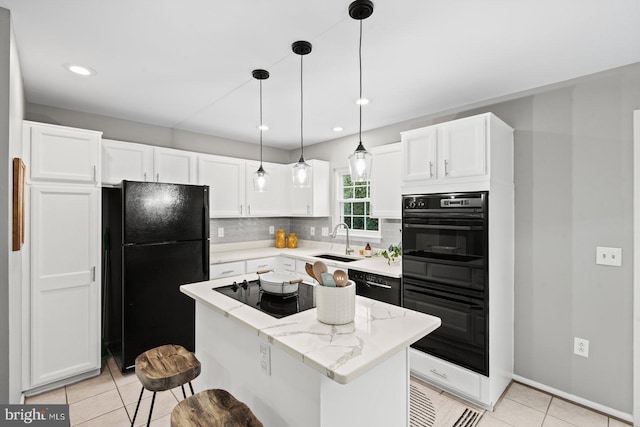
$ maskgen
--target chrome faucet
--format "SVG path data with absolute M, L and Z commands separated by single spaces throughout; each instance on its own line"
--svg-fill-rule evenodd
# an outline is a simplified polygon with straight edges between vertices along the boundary
M 337 234 L 337 230 L 340 226 L 344 226 L 346 230 L 346 243 L 345 254 L 349 255 L 350 254 L 355 251 L 350 246 L 349 231 L 349 227 L 346 223 L 342 222 L 342 223 L 337 224 L 330 235 L 333 238 L 335 238 Z

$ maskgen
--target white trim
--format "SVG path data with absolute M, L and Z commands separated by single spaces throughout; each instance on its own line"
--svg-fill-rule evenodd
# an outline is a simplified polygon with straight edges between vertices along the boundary
M 595 410 L 619 419 L 630 422 L 632 421 L 632 415 L 620 411 L 606 406 L 554 388 L 514 374 L 513 376 L 513 380 L 548 393 L 575 403 Z
M 334 203 L 334 211 L 332 217 L 333 226 L 340 223 L 342 218 L 341 203 L 345 201 L 342 191 L 343 187 L 342 182 L 342 175 L 348 174 L 349 170 L 348 168 L 336 168 L 333 170 L 334 174 L 334 192 L 335 196 Z M 378 230 L 360 230 L 350 229 L 349 234 L 351 240 L 361 242 L 369 242 L 380 243 L 382 239 L 381 220 L 382 219 L 378 218 Z M 346 231 L 341 227 L 336 234 L 337 237 L 346 238 Z M 371 202 L 370 197 L 356 200 L 358 202 Z M 345 199 L 350 203 L 356 199 Z M 372 216 L 371 216 L 371 218 L 377 218 Z M 369 181 L 369 187 L 371 184 Z
M 635 110 L 633 114 L 633 158 L 634 162 L 633 201 L 633 297 L 633 364 L 632 368 L 633 374 L 633 389 L 632 393 L 634 426 L 640 427 L 640 193 L 640 151 L 640 110 Z

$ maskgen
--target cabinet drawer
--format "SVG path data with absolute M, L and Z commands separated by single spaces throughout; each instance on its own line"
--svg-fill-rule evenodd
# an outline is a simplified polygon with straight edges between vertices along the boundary
M 278 265 L 277 257 L 269 257 L 265 258 L 250 260 L 246 261 L 246 273 L 252 273 L 263 270 L 275 270 Z
M 210 279 L 214 279 L 233 276 L 240 275 L 245 273 L 245 261 L 241 261 L 237 262 L 228 263 L 220 264 L 210 264 Z
M 284 271 L 296 272 L 296 259 L 291 258 L 287 257 L 281 257 L 281 259 L 280 268 Z
M 423 377 L 450 389 L 456 390 L 468 396 L 476 399 L 480 399 L 480 390 L 481 378 L 480 374 L 475 373 L 449 363 L 413 349 L 411 349 L 410 356 L 410 362 L 411 370 Z

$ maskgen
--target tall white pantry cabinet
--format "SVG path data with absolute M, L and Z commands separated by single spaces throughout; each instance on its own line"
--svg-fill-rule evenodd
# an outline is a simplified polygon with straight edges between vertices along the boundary
M 28 251 L 29 259 L 23 290 L 23 352 L 25 356 L 22 375 L 23 391 L 28 395 L 99 373 L 101 364 L 100 313 L 100 252 L 101 248 L 100 227 L 100 150 L 101 132 L 91 131 L 25 121 L 23 126 L 24 158 L 27 169 L 26 243 L 23 249 Z

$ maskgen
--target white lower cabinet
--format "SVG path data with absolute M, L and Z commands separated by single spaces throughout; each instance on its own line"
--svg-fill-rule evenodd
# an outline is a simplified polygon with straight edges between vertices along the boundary
M 62 380 L 100 368 L 100 284 L 98 273 L 100 269 L 100 205 L 99 188 L 39 186 L 31 186 L 30 191 L 30 237 L 31 273 L 29 293 L 30 297 L 30 313 L 29 360 L 25 390 Z
M 210 280 L 221 278 L 234 276 L 238 275 L 245 274 L 245 261 L 240 261 L 236 262 L 232 262 L 219 264 L 210 264 Z
M 294 272 L 296 271 L 296 259 L 283 256 L 279 257 L 278 265 L 278 269 L 283 271 Z
M 259 271 L 272 270 L 278 270 L 278 261 L 279 261 L 278 257 L 269 257 L 267 258 L 263 258 L 250 260 L 246 261 L 246 265 L 245 272 L 248 273 L 254 273 Z
M 410 349 L 410 364 L 412 371 L 422 377 L 436 383 L 449 390 L 454 391 L 474 400 L 481 400 L 481 383 L 482 375 L 468 370 L 416 350 Z

